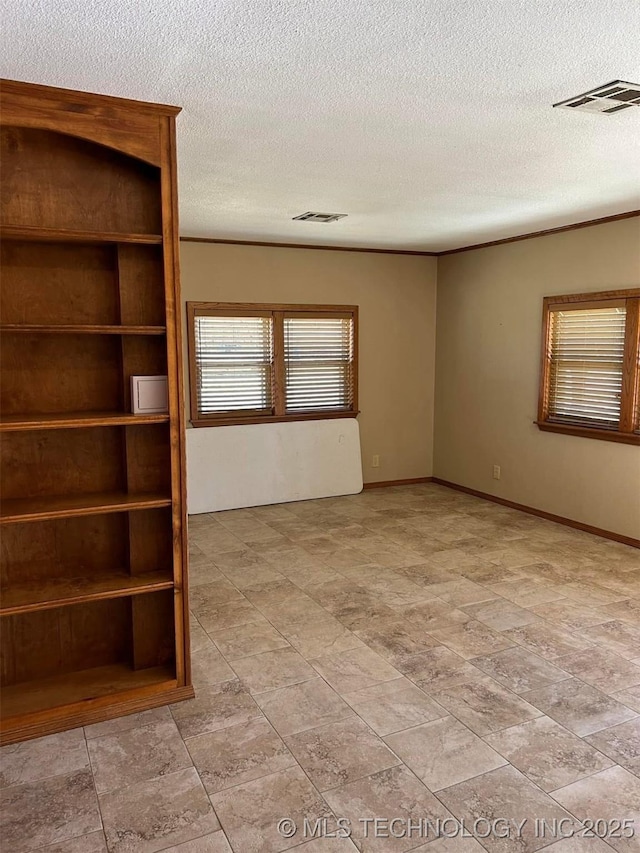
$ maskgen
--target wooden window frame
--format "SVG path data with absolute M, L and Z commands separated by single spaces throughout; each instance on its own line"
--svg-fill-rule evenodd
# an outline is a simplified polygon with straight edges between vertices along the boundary
M 197 302 L 186 302 L 190 407 L 190 422 L 195 427 L 206 427 L 343 418 L 352 418 L 358 416 L 358 305 L 346 305 L 198 302 Z M 273 414 L 264 415 L 250 414 L 217 414 L 201 415 L 198 410 L 198 399 L 195 330 L 195 318 L 201 316 L 271 316 L 273 323 Z M 353 322 L 352 409 L 336 411 L 331 410 L 286 414 L 286 384 L 284 350 L 284 319 L 291 316 L 317 318 L 351 318 Z
M 640 423 L 635 422 L 639 406 L 640 386 L 639 354 L 640 350 L 640 287 L 608 291 L 545 297 L 543 302 L 542 347 L 537 425 L 540 430 L 582 437 L 636 445 L 640 445 Z M 573 424 L 549 420 L 549 389 L 551 354 L 550 347 L 550 317 L 553 310 L 569 305 L 586 308 L 605 307 L 621 302 L 625 302 L 626 312 L 620 420 L 617 430 L 577 423 Z

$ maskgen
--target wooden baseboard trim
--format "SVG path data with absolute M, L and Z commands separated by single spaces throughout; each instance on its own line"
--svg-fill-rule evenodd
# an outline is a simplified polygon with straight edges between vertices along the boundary
M 577 529 L 636 548 L 640 548 L 640 539 L 635 538 L 598 528 L 594 526 L 515 502 L 506 499 L 435 477 L 431 479 L 436 484 L 514 509 L 554 522 Z
M 396 480 L 384 481 L 365 483 L 363 487 L 364 490 L 386 487 L 408 485 L 412 485 L 432 482 L 433 478 L 431 477 L 422 477 L 420 478 L 400 479 Z

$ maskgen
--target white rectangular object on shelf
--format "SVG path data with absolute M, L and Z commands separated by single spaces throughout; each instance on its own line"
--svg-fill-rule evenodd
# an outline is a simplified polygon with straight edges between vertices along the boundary
M 133 414 L 147 414 L 168 412 L 168 399 L 167 376 L 131 376 L 131 402 Z
M 187 510 L 191 514 L 359 493 L 363 486 L 359 426 L 356 418 L 332 419 L 188 429 L 186 433 L 187 443 Z

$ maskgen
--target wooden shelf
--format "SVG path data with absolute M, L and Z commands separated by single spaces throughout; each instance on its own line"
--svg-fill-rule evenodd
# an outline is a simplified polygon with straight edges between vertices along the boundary
M 172 688 L 177 684 L 173 670 L 168 667 L 157 667 L 135 670 L 124 664 L 115 664 L 108 666 L 63 674 L 28 682 L 24 682 L 3 687 L 0 700 L 2 707 L 2 718 L 8 722 L 7 729 L 11 728 L 9 718 L 88 701 L 130 690 L 145 690 L 154 692 Z
M 39 611 L 104 599 L 126 597 L 173 588 L 173 577 L 170 571 L 151 572 L 133 576 L 124 571 L 105 573 L 95 577 L 51 578 L 4 589 L 0 606 L 0 616 Z
M 162 335 L 166 333 L 166 326 L 105 325 L 45 325 L 23 324 L 0 324 L 0 332 L 4 333 L 33 334 L 80 334 L 103 335 Z
M 0 524 L 45 520 L 66 517 L 73 517 L 170 506 L 172 501 L 164 494 L 149 493 L 135 494 L 120 492 L 103 492 L 80 495 L 12 499 L 4 500 L 0 512 Z
M 163 243 L 162 235 L 75 230 L 13 225 L 3 225 L 0 229 L 0 238 L 7 240 L 22 240 L 52 242 L 73 242 L 94 244 L 99 243 L 108 243 L 112 244 L 125 243 L 158 245 Z
M 0 423 L 0 432 L 21 431 L 49 429 L 86 428 L 103 426 L 107 427 L 167 423 L 169 419 L 169 413 L 163 413 L 143 415 L 115 412 L 70 412 L 68 413 L 38 414 L 23 414 L 5 415 Z

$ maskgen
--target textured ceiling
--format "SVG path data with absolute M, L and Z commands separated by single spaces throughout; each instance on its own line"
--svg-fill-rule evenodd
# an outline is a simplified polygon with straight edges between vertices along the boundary
M 615 79 L 640 82 L 640 3 L 631 0 L 255 0 L 0 0 L 3 27 L 0 72 L 6 77 L 183 106 L 178 125 L 181 234 L 195 236 L 437 251 L 640 208 L 640 106 L 608 117 L 551 109 L 553 103 Z M 350 214 L 332 225 L 295 222 L 290 218 L 307 210 Z

